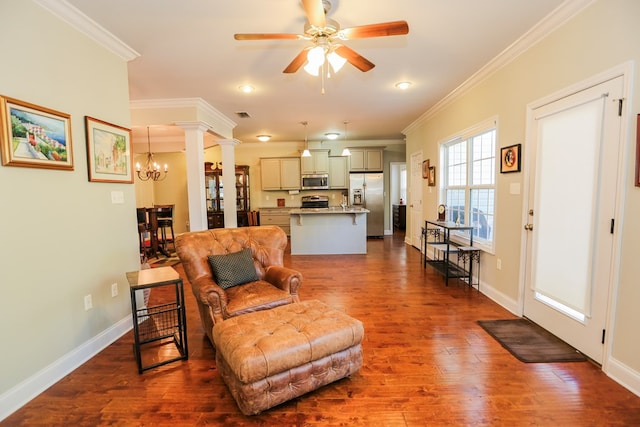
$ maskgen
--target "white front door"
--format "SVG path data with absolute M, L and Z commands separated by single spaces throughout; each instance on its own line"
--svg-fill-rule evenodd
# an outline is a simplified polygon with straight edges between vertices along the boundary
M 410 171 L 411 183 L 408 205 L 409 205 L 410 225 L 410 241 L 412 246 L 421 249 L 421 243 L 422 213 L 422 150 L 411 155 Z
M 527 235 L 524 298 L 524 315 L 567 342 L 597 362 L 602 363 L 604 347 L 604 334 L 610 286 L 615 228 L 613 224 L 616 200 L 622 120 L 619 114 L 619 101 L 623 96 L 623 77 L 617 77 L 533 109 L 528 122 L 529 148 L 528 152 L 530 168 Z

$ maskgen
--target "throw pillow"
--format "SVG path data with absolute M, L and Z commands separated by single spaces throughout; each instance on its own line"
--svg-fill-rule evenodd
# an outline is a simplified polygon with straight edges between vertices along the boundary
M 219 286 L 225 289 L 238 285 L 258 280 L 258 278 L 251 254 L 251 249 L 247 248 L 238 252 L 222 255 L 209 255 L 208 260 L 212 268 L 213 274 Z

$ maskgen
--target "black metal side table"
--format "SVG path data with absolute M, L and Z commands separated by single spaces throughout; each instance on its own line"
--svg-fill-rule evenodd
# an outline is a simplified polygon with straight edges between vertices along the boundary
M 163 365 L 179 360 L 188 360 L 188 348 L 183 283 L 178 273 L 172 267 L 161 267 L 125 273 L 130 286 L 134 337 L 134 352 L 136 357 L 139 373 Z M 136 291 L 143 291 L 160 287 L 173 287 L 167 291 L 171 297 L 168 301 L 147 307 L 138 307 L 136 296 Z M 176 346 L 174 351 L 156 351 L 158 346 L 171 345 Z M 143 350 L 152 346 L 156 350 L 148 352 L 152 356 L 143 361 Z M 159 354 L 168 355 L 161 359 Z

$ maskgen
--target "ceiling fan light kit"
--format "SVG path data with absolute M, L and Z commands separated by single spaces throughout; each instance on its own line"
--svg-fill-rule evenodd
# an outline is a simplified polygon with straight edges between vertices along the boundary
M 340 29 L 338 22 L 326 18 L 326 12 L 332 7 L 328 0 L 301 0 L 307 19 L 303 34 L 283 34 L 279 33 L 271 34 L 260 33 L 256 34 L 245 34 L 241 33 L 233 35 L 236 40 L 305 40 L 311 42 L 312 46 L 304 48 L 282 72 L 287 73 L 294 73 L 302 67 L 308 73 L 314 76 L 319 76 L 321 71 L 324 79 L 324 63 L 328 62 L 335 75 L 347 61 L 364 73 L 370 70 L 376 66 L 371 62 L 350 48 L 338 42 L 354 39 L 402 35 L 408 34 L 409 30 L 407 21 L 397 21 Z

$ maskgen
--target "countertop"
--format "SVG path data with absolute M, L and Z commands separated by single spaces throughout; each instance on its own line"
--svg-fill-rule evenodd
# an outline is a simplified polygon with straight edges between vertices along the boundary
M 367 209 L 358 207 L 348 207 L 343 210 L 340 206 L 335 207 L 323 208 L 304 208 L 306 209 L 296 208 L 292 209 L 288 212 L 291 214 L 299 214 L 303 215 L 308 214 L 363 214 L 371 212 Z

